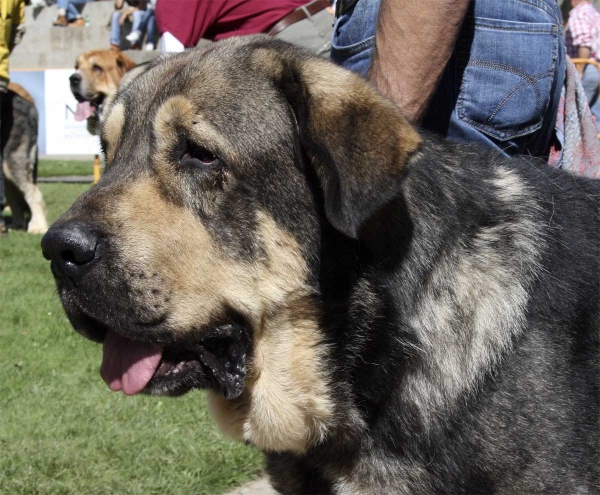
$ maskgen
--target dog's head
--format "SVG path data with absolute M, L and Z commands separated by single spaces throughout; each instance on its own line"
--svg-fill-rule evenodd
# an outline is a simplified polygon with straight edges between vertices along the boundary
M 78 103 L 76 117 L 79 121 L 96 115 L 97 109 L 115 96 L 121 81 L 126 72 L 135 66 L 134 62 L 122 53 L 110 50 L 92 50 L 79 55 L 75 64 L 75 71 L 70 77 L 70 85 L 71 91 Z
M 320 431 L 332 413 L 319 318 L 321 293 L 323 234 L 327 229 L 351 243 L 360 238 L 363 224 L 396 194 L 407 163 L 418 150 L 422 140 L 393 105 L 355 75 L 282 42 L 261 36 L 222 42 L 204 52 L 193 50 L 156 61 L 118 94 L 106 117 L 101 136 L 107 164 L 102 180 L 81 198 L 55 223 L 42 242 L 45 257 L 49 258 L 66 313 L 78 332 L 104 344 L 103 376 L 111 387 L 128 393 L 179 394 L 193 388 L 213 389 L 214 408 L 224 427 L 264 448 L 302 450 Z M 268 424 L 274 418 L 280 418 L 283 424 Z

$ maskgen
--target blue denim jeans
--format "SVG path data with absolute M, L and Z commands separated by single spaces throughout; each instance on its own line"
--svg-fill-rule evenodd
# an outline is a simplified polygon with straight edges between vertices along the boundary
M 57 0 L 57 8 L 61 9 L 65 9 L 68 21 L 72 21 L 76 19 L 80 14 L 74 4 L 78 4 L 87 3 L 94 0 Z
M 494 147 L 509 155 L 519 154 L 546 155 L 553 134 L 559 100 L 565 77 L 565 54 L 560 11 L 555 0 L 474 0 L 471 4 L 453 52 L 422 121 L 421 126 L 455 141 L 480 143 Z M 375 43 L 375 32 L 380 0 L 358 0 L 354 7 L 336 19 L 333 33 L 331 58 L 338 64 L 367 76 L 372 59 Z
M 111 17 L 110 28 L 110 45 L 120 46 L 121 31 L 121 27 L 119 21 L 121 15 L 121 11 L 114 11 Z
M 150 8 L 145 9 L 147 10 L 140 11 L 136 11 L 133 13 L 132 32 L 137 30 L 142 33 L 146 32 L 146 36 L 147 42 L 155 43 L 155 22 L 154 9 Z
M 600 72 L 596 66 L 590 64 L 586 66 L 583 74 L 582 83 L 592 114 L 595 118 L 596 126 L 600 135 Z

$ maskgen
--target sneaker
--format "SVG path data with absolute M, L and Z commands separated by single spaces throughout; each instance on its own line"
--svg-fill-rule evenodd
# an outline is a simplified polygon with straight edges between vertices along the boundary
M 145 44 L 144 49 L 144 50 L 148 51 L 152 51 L 156 48 L 155 47 L 154 43 L 149 42 Z
M 141 32 L 139 30 L 135 30 L 125 37 L 130 43 L 134 44 L 139 40 L 141 36 Z
M 66 17 L 67 16 L 58 16 L 56 20 L 54 21 L 53 26 L 61 27 L 65 27 L 69 25 L 68 21 Z
M 69 23 L 69 27 L 84 27 L 85 25 L 85 19 L 81 18 L 83 17 L 79 17 L 72 21 L 73 22 Z

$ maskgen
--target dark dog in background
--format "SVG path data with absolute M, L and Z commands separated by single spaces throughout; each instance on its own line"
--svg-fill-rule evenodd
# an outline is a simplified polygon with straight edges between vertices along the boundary
M 45 206 L 42 194 L 36 184 L 38 159 L 37 135 L 38 129 L 38 113 L 31 95 L 21 86 L 15 83 L 9 83 L 8 92 L 3 102 L 8 106 L 3 111 L 3 116 L 8 116 L 6 123 L 3 118 L 2 131 L 8 133 L 2 136 L 3 150 L 2 150 L 6 203 L 10 206 L 12 214 L 12 229 L 27 229 L 28 233 L 43 234 L 48 230 Z
M 193 50 L 152 63 L 116 97 L 103 125 L 102 138 L 107 164 L 103 179 L 54 224 L 41 243 L 68 317 L 78 332 L 105 345 L 101 374 L 112 390 L 177 396 L 193 388 L 208 388 L 211 412 L 225 433 L 265 450 L 272 483 L 282 493 L 390 494 L 474 493 L 598 493 L 598 456 L 600 183 L 553 170 L 537 160 L 505 158 L 492 151 L 447 143 L 420 134 L 403 118 L 398 109 L 357 76 L 284 43 L 260 36 L 223 41 L 204 51 Z

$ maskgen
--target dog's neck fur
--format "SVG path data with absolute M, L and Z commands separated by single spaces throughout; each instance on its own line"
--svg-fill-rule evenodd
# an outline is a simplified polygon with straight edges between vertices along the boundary
M 341 404 L 339 414 L 357 407 L 363 417 L 370 416 L 367 424 L 375 425 L 383 407 L 404 412 L 396 420 L 403 425 L 391 440 L 398 452 L 415 442 L 414 434 L 425 440 L 442 425 L 437 410 L 458 411 L 477 394 L 477 386 L 487 378 L 521 333 L 527 302 L 527 290 L 536 277 L 544 233 L 540 231 L 536 201 L 521 178 L 503 159 L 490 156 L 491 166 L 479 172 L 490 185 L 479 205 L 461 185 L 461 172 L 451 163 L 429 162 L 426 156 L 412 165 L 397 197 L 364 226 L 360 243 L 341 237 L 330 251 L 331 258 L 323 260 L 322 272 L 335 279 L 353 277 L 352 290 L 342 302 L 335 291 L 335 284 L 329 288 L 325 303 L 332 306 L 324 314 L 337 316 L 320 324 L 328 346 L 327 358 L 336 387 L 336 404 Z M 368 433 L 356 422 L 352 436 L 342 436 L 348 450 L 370 446 Z M 451 190 L 440 191 L 431 180 L 437 173 L 446 175 L 445 183 L 456 184 Z M 503 226 L 500 218 L 519 211 L 528 213 L 519 222 Z M 448 217 L 472 224 L 467 231 L 453 232 L 453 224 L 443 224 Z M 482 217 L 491 204 L 497 213 L 495 218 Z M 351 268 L 343 265 L 354 255 L 356 260 Z M 339 452 L 340 443 L 334 434 L 331 441 Z M 413 200 L 424 197 L 430 198 L 426 204 Z M 403 437 L 399 431 L 412 432 L 411 438 Z M 457 315 L 457 308 L 468 311 L 468 315 Z M 402 329 L 401 333 L 390 331 L 390 325 Z M 323 445 L 322 453 L 329 452 L 329 446 Z M 321 459 L 319 454 L 311 454 L 312 458 Z

